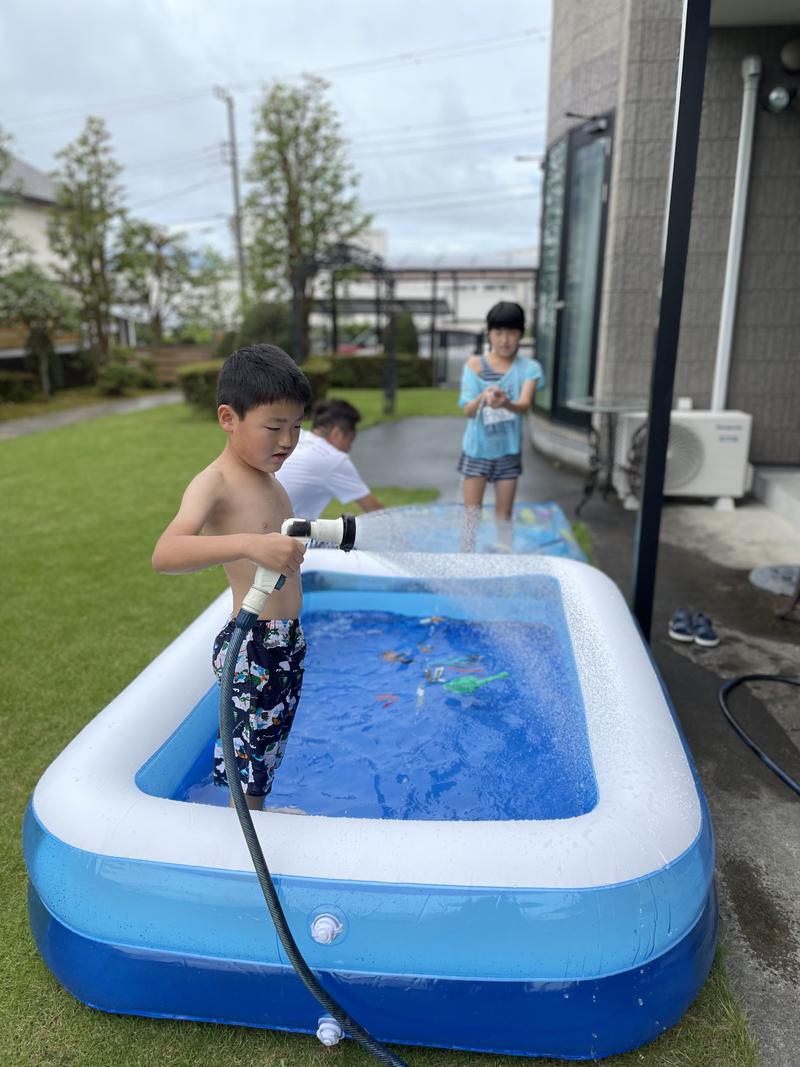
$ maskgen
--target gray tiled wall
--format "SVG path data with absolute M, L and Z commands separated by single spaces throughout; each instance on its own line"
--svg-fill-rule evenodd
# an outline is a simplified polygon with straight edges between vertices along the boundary
M 658 309 L 662 235 L 670 158 L 682 5 L 676 0 L 607 0 L 592 6 L 573 0 L 555 0 L 548 140 L 552 142 L 576 122 L 563 116 L 566 109 L 592 114 L 616 107 L 616 127 L 598 347 L 597 391 L 625 395 L 647 393 Z M 800 464 L 800 301 L 796 294 L 800 272 L 800 100 L 786 114 L 775 116 L 758 109 L 749 202 L 733 344 L 728 406 L 752 412 L 754 419 L 751 458 L 758 463 Z M 782 43 L 800 33 L 797 26 L 712 29 L 710 40 L 694 206 L 676 378 L 675 395 L 691 395 L 696 407 L 706 407 L 710 400 L 730 218 L 742 98 L 741 62 L 746 54 L 760 54 L 764 69 L 762 89 L 779 82 L 800 87 L 800 78 L 781 71 L 778 56 Z

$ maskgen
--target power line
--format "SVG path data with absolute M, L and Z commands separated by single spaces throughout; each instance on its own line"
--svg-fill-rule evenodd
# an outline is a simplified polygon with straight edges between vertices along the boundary
M 205 158 L 211 158 L 212 152 L 220 152 L 223 144 L 209 145 L 176 155 L 141 161 L 137 163 L 123 165 L 125 173 L 154 170 L 158 170 L 164 167 L 170 167 L 174 164 L 185 163 L 200 157 L 201 161 Z
M 227 171 L 224 175 L 219 175 L 189 186 L 152 197 L 131 208 L 131 211 L 136 212 L 155 203 L 161 202 L 175 197 L 193 192 L 228 179 Z
M 436 203 L 385 208 L 379 209 L 375 214 L 380 215 L 389 215 L 425 212 L 433 210 L 445 213 L 451 209 L 472 208 L 480 208 L 486 206 L 493 206 L 499 203 L 506 203 L 527 201 L 532 205 L 536 202 L 534 196 L 530 193 L 524 194 L 499 196 L 495 197 L 483 197 L 476 199 L 460 201 L 454 199 L 450 199 L 441 203 Z
M 383 127 L 364 130 L 356 130 L 346 136 L 350 139 L 358 141 L 375 137 L 379 138 L 397 134 L 419 135 L 419 133 L 426 130 L 447 129 L 462 125 L 477 126 L 501 120 L 529 115 L 541 115 L 545 110 L 543 106 L 464 117 L 463 119 L 455 119 L 424 123 L 409 122 L 393 127 Z
M 351 151 L 356 155 L 393 146 L 414 143 L 421 145 L 437 145 L 446 137 L 468 137 L 472 139 L 471 134 L 481 138 L 519 132 L 544 134 L 544 127 L 526 120 L 518 120 L 488 124 L 481 124 L 472 130 L 469 126 L 458 128 L 445 128 L 441 131 L 422 131 L 418 133 L 411 132 L 407 134 L 388 135 L 381 139 L 351 142 Z
M 435 142 L 416 145 L 410 145 L 399 143 L 392 148 L 382 146 L 379 152 L 365 148 L 358 152 L 353 153 L 357 158 L 365 156 L 374 159 L 390 157 L 401 153 L 416 154 L 432 151 L 445 151 L 455 148 L 484 148 L 490 145 L 507 144 L 518 141 L 522 138 L 526 139 L 525 150 L 528 151 L 530 146 L 528 140 L 533 131 L 521 129 L 517 131 L 508 131 L 505 135 L 493 137 L 463 140 L 459 141 Z
M 401 204 L 409 203 L 419 200 L 425 200 L 436 199 L 445 203 L 449 203 L 448 196 L 473 196 L 477 195 L 503 193 L 513 190 L 528 190 L 533 192 L 533 186 L 528 182 L 517 182 L 511 184 L 469 188 L 463 189 L 437 190 L 398 198 L 391 197 L 376 201 L 365 198 L 365 205 L 368 210 Z
M 528 27 L 518 31 L 493 37 L 401 53 L 314 70 L 309 73 L 325 76 L 354 73 L 371 73 L 400 66 L 470 55 L 482 51 L 487 51 L 531 43 L 535 40 L 546 40 L 550 30 L 540 27 Z M 163 106 L 167 104 L 187 102 L 210 93 L 207 86 L 175 90 L 112 101 L 96 106 L 108 113 L 123 113 Z M 84 115 L 87 106 L 74 106 L 40 113 L 18 116 L 7 121 L 6 125 L 15 127 L 41 123 L 50 123 Z M 242 82 L 230 87 L 239 91 L 253 91 L 261 88 L 262 82 Z M 299 77 L 297 73 L 286 78 Z
M 528 28 L 514 33 L 500 35 L 496 37 L 404 53 L 320 69 L 314 72 L 322 76 L 368 72 L 379 69 L 386 69 L 392 66 L 433 61 L 439 59 L 455 58 L 486 50 L 517 46 L 531 43 L 531 39 L 547 40 L 550 31 L 542 28 Z

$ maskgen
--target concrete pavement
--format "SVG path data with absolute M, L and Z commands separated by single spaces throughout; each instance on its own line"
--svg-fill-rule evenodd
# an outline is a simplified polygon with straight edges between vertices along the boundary
M 716 835 L 722 942 L 733 987 L 748 1015 L 765 1067 L 796 1067 L 800 1062 L 796 1030 L 800 1012 L 800 897 L 796 890 L 800 868 L 800 800 L 738 739 L 718 708 L 718 691 L 724 679 L 755 672 L 800 675 L 800 619 L 780 621 L 773 612 L 779 600 L 748 582 L 749 569 L 762 563 L 800 563 L 800 534 L 795 526 L 757 503 L 747 503 L 732 513 L 720 513 L 701 503 L 669 504 L 664 509 L 652 633 L 652 652 L 677 710 L 708 798 Z M 460 500 L 459 476 L 455 470 L 464 426 L 461 418 L 415 418 L 365 429 L 358 437 L 351 456 L 368 484 L 439 487 L 444 501 Z M 797 688 L 767 685 L 733 694 L 730 701 L 745 728 L 791 776 L 800 781 L 800 720 Z M 580 516 L 590 529 L 596 562 L 628 596 L 631 584 L 636 515 L 596 493 Z M 518 501 L 555 500 L 571 518 L 585 478 L 545 459 L 526 447 Z M 722 641 L 716 650 L 671 642 L 666 633 L 669 617 L 676 606 L 705 611 L 713 619 Z
M 179 390 L 171 390 L 166 392 L 154 392 L 150 395 L 133 398 L 108 399 L 95 404 L 18 419 L 0 421 L 0 441 L 45 431 L 111 415 L 129 413 L 181 402 L 183 398 Z

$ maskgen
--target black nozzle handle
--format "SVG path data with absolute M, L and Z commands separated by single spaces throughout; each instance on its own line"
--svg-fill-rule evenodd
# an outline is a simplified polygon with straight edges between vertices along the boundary
M 343 526 L 343 530 L 342 541 L 340 546 L 343 551 L 348 552 L 352 550 L 355 546 L 356 534 L 356 523 L 355 516 L 348 513 L 341 515 Z

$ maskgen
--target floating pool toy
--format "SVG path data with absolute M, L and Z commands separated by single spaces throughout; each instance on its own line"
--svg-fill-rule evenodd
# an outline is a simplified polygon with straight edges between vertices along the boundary
M 481 687 L 498 680 L 509 678 L 509 673 L 504 671 L 488 677 L 482 678 L 475 677 L 474 675 L 467 675 L 457 678 L 451 679 L 444 684 L 445 688 L 452 692 L 468 695 L 473 693 Z

